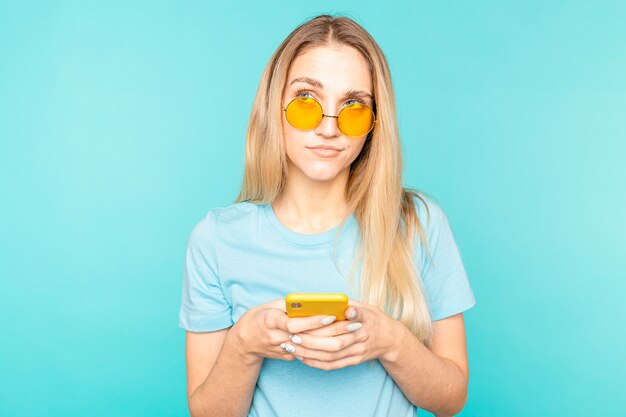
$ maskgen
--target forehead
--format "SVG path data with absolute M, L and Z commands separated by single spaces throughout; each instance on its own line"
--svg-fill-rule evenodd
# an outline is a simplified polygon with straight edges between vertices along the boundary
M 368 63 L 361 53 L 353 47 L 343 45 L 339 46 L 324 46 L 312 48 L 295 58 L 290 67 L 287 78 L 286 89 L 295 78 L 307 77 L 318 80 L 322 83 L 324 93 L 331 94 L 339 94 L 349 89 L 357 89 L 372 93 L 372 82 Z M 294 85 L 303 86 L 299 83 Z

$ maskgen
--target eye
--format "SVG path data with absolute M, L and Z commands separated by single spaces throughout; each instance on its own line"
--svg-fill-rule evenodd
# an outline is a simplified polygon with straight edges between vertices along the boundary
M 295 98 L 302 98 L 304 94 L 305 95 L 309 95 L 311 99 L 313 97 L 310 90 L 304 89 L 300 89 L 295 92 Z
M 296 91 L 294 95 L 294 98 L 306 98 L 310 98 L 315 99 L 315 98 L 312 91 L 304 88 L 301 88 Z M 364 100 L 354 97 L 356 98 L 350 98 L 346 100 L 345 105 L 348 106 L 355 104 L 359 104 L 367 106 L 367 104 Z
M 362 100 L 354 98 L 348 100 L 345 102 L 350 104 L 346 104 L 349 106 L 353 104 L 357 104 L 366 105 L 366 103 Z M 354 103 L 349 103 L 352 102 Z

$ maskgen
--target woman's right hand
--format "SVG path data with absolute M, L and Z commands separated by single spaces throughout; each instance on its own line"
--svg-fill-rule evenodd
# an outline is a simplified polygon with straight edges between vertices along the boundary
M 241 353 L 252 362 L 260 362 L 264 358 L 270 358 L 290 361 L 295 359 L 294 354 L 285 351 L 281 348 L 281 344 L 288 343 L 292 346 L 289 339 L 289 335 L 308 331 L 325 327 L 335 320 L 327 319 L 329 323 L 323 324 L 321 320 L 330 316 L 318 315 L 306 317 L 289 318 L 286 313 L 285 302 L 284 298 L 280 298 L 251 308 L 245 313 L 240 318 L 233 326 L 227 337 L 231 338 L 237 345 Z

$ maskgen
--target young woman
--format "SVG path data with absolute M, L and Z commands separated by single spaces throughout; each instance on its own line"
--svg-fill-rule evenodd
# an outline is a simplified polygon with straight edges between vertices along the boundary
M 401 150 L 389 65 L 378 45 L 362 27 L 347 17 L 319 16 L 297 27 L 277 49 L 266 68 L 255 99 L 247 135 L 245 172 L 242 190 L 233 205 L 211 209 L 190 234 L 186 254 L 179 325 L 185 329 L 189 409 L 192 416 L 297 416 L 414 416 L 418 407 L 443 417 L 457 414 L 465 406 L 469 373 L 462 313 L 476 304 L 447 217 L 438 203 L 426 193 L 403 188 Z M 345 320 L 336 321 L 334 316 L 286 317 L 284 296 L 294 292 L 345 292 L 350 297 Z

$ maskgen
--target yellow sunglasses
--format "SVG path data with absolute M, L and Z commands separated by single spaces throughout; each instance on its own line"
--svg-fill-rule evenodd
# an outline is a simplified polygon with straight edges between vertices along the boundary
M 336 118 L 339 130 L 347 136 L 352 137 L 360 137 L 370 132 L 374 127 L 376 122 L 374 113 L 370 107 L 364 104 L 358 103 L 351 104 L 343 108 L 337 116 L 325 115 L 319 102 L 312 98 L 308 97 L 297 97 L 291 101 L 283 111 L 285 111 L 288 122 L 297 129 L 304 130 L 310 130 L 316 128 L 321 122 L 324 117 L 329 117 Z

